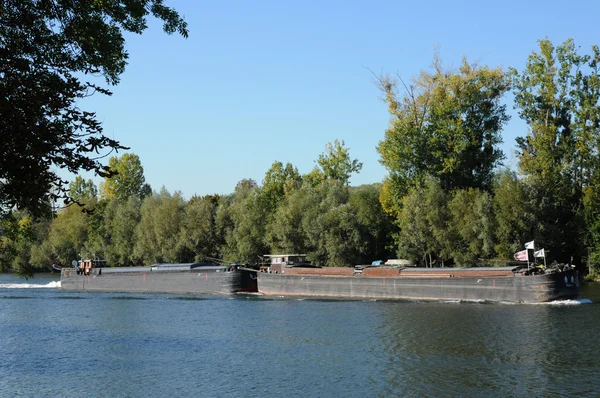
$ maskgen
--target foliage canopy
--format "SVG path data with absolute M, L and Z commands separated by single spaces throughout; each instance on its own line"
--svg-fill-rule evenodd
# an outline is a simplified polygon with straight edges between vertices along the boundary
M 110 95 L 110 91 L 91 81 L 100 75 L 108 85 L 116 85 L 126 66 L 128 54 L 125 48 L 124 32 L 142 33 L 147 27 L 147 18 L 152 16 L 162 20 L 164 32 L 188 35 L 187 24 L 175 10 L 164 5 L 162 0 L 134 0 L 100 1 L 3 0 L 0 4 L 0 214 L 14 208 L 28 208 L 34 215 L 43 212 L 51 199 L 67 198 L 66 183 L 54 170 L 58 168 L 74 173 L 81 170 L 92 171 L 101 176 L 111 176 L 111 170 L 99 162 L 106 152 L 126 148 L 118 142 L 104 135 L 95 113 L 80 108 L 82 99 L 97 92 Z
M 497 146 L 502 142 L 500 132 L 508 118 L 505 105 L 501 104 L 502 97 L 509 87 L 509 82 L 502 70 L 470 64 L 464 59 L 459 71 L 445 70 L 436 56 L 433 73 L 423 72 L 408 86 L 401 79 L 404 89 L 403 95 L 397 89 L 398 82 L 387 75 L 379 77 L 378 81 L 391 117 L 390 125 L 378 147 L 382 163 L 389 172 L 389 178 L 385 181 L 388 206 L 400 204 L 400 198 L 426 174 L 439 179 L 442 189 L 449 191 L 453 189 L 470 188 L 490 189 L 494 168 L 500 164 L 504 155 Z

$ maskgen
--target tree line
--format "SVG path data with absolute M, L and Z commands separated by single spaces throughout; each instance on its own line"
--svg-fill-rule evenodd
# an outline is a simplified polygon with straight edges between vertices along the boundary
M 381 202 L 385 210 L 394 217 L 399 228 L 398 253 L 440 265 L 450 262 L 462 265 L 474 265 L 478 257 L 506 259 L 523 248 L 523 243 L 535 239 L 537 246 L 545 248 L 550 260 L 584 262 L 594 270 L 600 260 L 599 200 L 600 82 L 598 72 L 600 50 L 593 45 L 590 54 L 581 54 L 571 38 L 556 47 L 547 39 L 539 40 L 539 49 L 530 55 L 523 70 L 491 68 L 464 61 L 458 70 L 445 70 L 438 58 L 434 59 L 433 72 L 423 72 L 409 84 L 382 75 L 378 80 L 391 116 L 391 123 L 378 147 L 382 162 L 390 173 L 383 182 Z M 528 126 L 526 133 L 516 139 L 518 168 L 514 170 L 501 167 L 505 155 L 499 150 L 502 128 L 509 118 L 503 100 L 509 91 L 514 95 L 514 107 Z
M 392 242 L 393 222 L 379 204 L 378 184 L 349 188 L 348 183 L 351 173 L 359 171 L 362 166 L 357 160 L 352 160 L 344 142 L 336 141 L 328 145 L 311 172 L 303 176 L 289 163 L 274 162 L 260 185 L 251 179 L 240 180 L 232 194 L 197 196 L 185 200 L 179 192 L 171 193 L 164 188 L 155 192 L 146 184 L 140 159 L 134 153 L 111 158 L 109 164 L 115 175 L 104 180 L 98 189 L 92 181 L 77 177 L 70 185 L 70 193 L 76 203 L 86 203 L 82 206 L 72 205 L 58 211 L 55 217 L 34 220 L 26 211 L 12 213 L 11 221 L 15 229 L 13 241 L 3 241 L 12 248 L 6 252 L 3 263 L 14 269 L 31 267 L 42 268 L 57 261 L 65 265 L 78 258 L 100 258 L 115 266 L 146 265 L 163 262 L 190 262 L 216 258 L 246 263 L 257 263 L 259 256 L 273 252 L 308 253 L 316 263 L 340 266 L 392 255 L 387 246 Z
M 117 266 L 197 261 L 207 257 L 249 263 L 266 253 L 305 253 L 318 265 L 345 266 L 393 257 L 406 258 L 425 266 L 467 266 L 503 264 L 524 247 L 523 243 L 534 239 L 552 261 L 586 263 L 594 272 L 600 264 L 600 169 L 598 153 L 600 141 L 600 80 L 598 76 L 599 48 L 593 46 L 590 54 L 581 54 L 572 39 L 556 46 L 544 38 L 528 58 L 524 70 L 491 68 L 464 60 L 458 69 L 445 68 L 436 56 L 431 70 L 423 71 L 409 82 L 387 75 L 375 76 L 390 114 L 390 124 L 377 148 L 388 174 L 381 183 L 350 188 L 349 177 L 363 166 L 351 156 L 343 141 L 328 144 L 312 171 L 302 176 L 293 165 L 275 161 L 260 183 L 248 179 L 240 181 L 231 194 L 198 196 L 185 200 L 179 192 L 153 191 L 144 181 L 142 162 L 132 153 L 110 159 L 107 174 L 99 188 L 79 177 L 69 185 L 69 194 L 74 204 L 44 217 L 25 208 L 11 210 L 2 220 L 2 266 L 6 268 L 41 267 L 55 261 L 66 263 L 79 256 L 102 258 Z M 509 119 L 505 99 L 512 92 L 516 109 L 529 128 L 516 140 L 517 169 L 504 167 L 505 154 L 500 150 L 503 128 Z

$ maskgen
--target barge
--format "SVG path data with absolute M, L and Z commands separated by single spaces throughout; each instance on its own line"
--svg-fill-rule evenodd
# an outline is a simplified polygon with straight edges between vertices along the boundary
M 107 268 L 62 268 L 61 273 L 61 290 L 70 291 L 134 292 L 147 293 L 198 294 L 228 294 L 257 291 L 256 274 L 242 269 L 237 265 L 217 265 L 206 263 L 186 263 L 182 264 L 158 264 L 147 267 Z
M 269 263 L 257 272 L 258 292 L 265 295 L 367 299 L 447 300 L 452 301 L 480 301 L 526 303 L 536 303 L 577 298 L 579 291 L 579 278 L 576 270 L 568 266 L 560 268 L 551 268 L 520 266 L 497 267 L 455 268 L 423 268 L 403 266 L 385 266 L 345 268 L 339 267 L 316 267 L 306 262 L 304 255 L 277 255 L 268 257 Z

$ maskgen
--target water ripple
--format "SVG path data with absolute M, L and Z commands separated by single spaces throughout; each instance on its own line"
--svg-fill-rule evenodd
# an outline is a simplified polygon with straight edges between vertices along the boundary
M 149 294 L 67 293 L 51 289 L 3 290 L 0 302 L 0 396 L 89 396 L 102 397 L 125 396 L 305 397 L 486 396 L 594 396 L 600 367 L 597 357 L 600 347 L 596 332 L 600 327 L 600 306 L 594 298 L 550 305 L 501 305 L 485 303 L 464 303 L 396 301 L 293 300 L 250 296 L 220 297 L 169 296 Z

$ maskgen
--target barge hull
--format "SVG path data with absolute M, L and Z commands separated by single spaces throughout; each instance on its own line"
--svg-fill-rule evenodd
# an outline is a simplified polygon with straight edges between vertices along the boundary
M 129 272 L 122 270 L 115 272 L 106 269 L 101 273 L 96 272 L 90 275 L 79 275 L 73 270 L 63 270 L 61 274 L 61 289 L 68 291 L 128 292 L 151 293 L 196 294 L 229 294 L 241 292 L 257 292 L 255 276 L 247 271 L 237 270 L 228 271 L 216 270 L 201 270 L 162 272 L 152 272 L 149 268 Z
M 534 303 L 576 298 L 580 292 L 577 271 L 565 271 L 550 274 L 522 276 L 442 278 L 436 277 L 376 277 L 356 276 L 294 275 L 267 273 L 258 273 L 258 291 L 264 295 L 329 297 L 343 298 L 440 300 L 463 301 L 480 301 Z

